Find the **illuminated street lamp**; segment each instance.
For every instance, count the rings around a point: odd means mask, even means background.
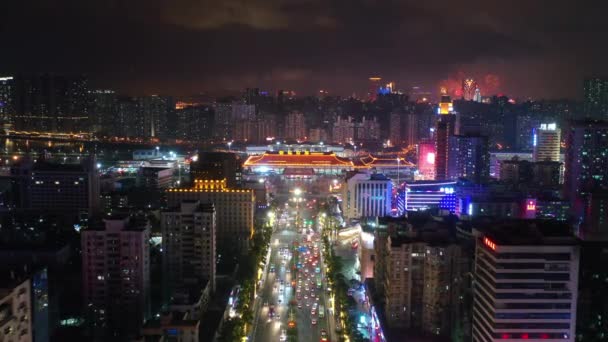
[[[294,195],[296,196],[300,196],[302,194],[302,190],[299,188],[295,188],[294,191]]]

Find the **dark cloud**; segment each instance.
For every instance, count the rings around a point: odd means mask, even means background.
[[[485,87],[519,97],[548,97],[577,96],[584,75],[608,75],[608,66],[604,61],[608,49],[604,43],[608,25],[603,16],[607,7],[603,1],[576,2],[565,0],[506,1],[320,0],[230,0],[216,1],[194,0],[23,0],[2,5],[7,9],[0,12],[0,41],[4,42],[0,60],[0,72],[34,71],[87,72],[97,85],[135,93],[157,92],[184,93],[221,88],[236,89],[247,86],[294,89],[301,93],[311,93],[323,88],[339,95],[365,91],[367,77],[377,74],[404,87],[416,84],[435,90],[442,80],[451,80],[456,74],[483,80],[489,75],[495,75],[500,85]]]

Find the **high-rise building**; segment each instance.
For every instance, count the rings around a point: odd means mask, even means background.
[[[608,120],[608,79],[602,78],[589,78],[584,81],[584,109],[586,117],[596,119]]]
[[[286,118],[285,125],[285,132],[284,137],[287,139],[301,141],[307,139],[307,133],[304,113],[297,111],[293,111],[288,113]]]
[[[202,152],[198,154],[198,159],[190,164],[191,179],[222,180],[226,179],[226,185],[231,188],[239,186],[241,182],[241,175],[242,171],[241,162],[238,155],[236,153],[214,152]]]
[[[0,283],[0,316],[2,324],[2,328],[0,331],[0,341],[34,342],[34,338],[32,322],[33,318],[31,284],[31,279],[27,278],[23,279],[19,279],[15,277],[9,277]]]
[[[474,229],[474,235],[477,236],[474,277],[475,281],[473,313],[473,342],[534,340],[553,341],[575,341],[575,335],[579,264],[579,248],[567,225],[559,225],[552,222],[532,221],[517,221],[497,222],[486,228]]]
[[[113,122],[117,119],[118,111],[118,99],[116,93],[112,90],[94,90],[89,92],[91,109],[90,110],[90,118],[91,130],[94,132],[101,132],[113,136],[117,136],[114,127],[115,123]]]
[[[420,129],[426,125],[420,124],[419,120],[423,120],[429,117],[428,115],[418,115],[414,113],[409,113],[404,116],[405,122],[403,129],[404,135],[402,138],[406,146],[413,146],[419,142],[419,138],[423,138],[428,137],[425,135],[420,135]],[[425,133],[428,133],[428,127],[427,127]]]
[[[561,130],[553,123],[546,124],[542,123],[539,128],[534,128],[533,133],[533,158],[534,162],[547,161],[560,162]]]
[[[347,143],[353,143],[355,138],[355,123],[350,115],[346,120],[338,116],[334,123],[332,131],[332,142],[342,144]]]
[[[214,131],[214,136],[221,139],[228,140],[232,138],[232,103],[216,103],[213,105],[214,113],[214,126],[213,133]]]
[[[566,147],[567,145],[565,160],[565,196],[571,200],[573,212],[577,221],[584,220],[584,214],[588,208],[588,196],[591,192],[604,190],[608,189],[608,122],[590,120],[582,121],[572,122],[568,131]]]
[[[391,210],[392,196],[392,181],[381,174],[377,174],[355,173],[345,181],[342,208],[345,218],[350,219],[357,219],[363,217],[371,217],[384,216],[389,214]]]
[[[254,191],[250,189],[238,189],[228,187],[226,180],[194,179],[194,187],[190,188],[176,188],[167,190],[167,202],[169,207],[176,207],[186,200],[196,200],[202,203],[211,203],[215,206],[216,213],[217,231],[216,236],[218,247],[221,253],[235,249],[238,251],[242,251],[246,250],[249,240],[253,235],[255,200]]]
[[[488,140],[487,136],[469,134],[467,135],[454,135],[449,138],[449,144],[450,152],[448,156],[448,178],[454,180],[460,178],[465,178],[475,183],[480,184],[486,182],[489,178],[490,157],[489,152]]]
[[[472,255],[467,253],[462,242],[449,238],[449,231],[442,223],[432,222],[431,217],[427,221],[416,218],[428,227],[433,226],[433,233],[419,233],[420,226],[402,218],[383,217],[379,218],[374,238],[374,282],[385,302],[384,306],[386,321],[390,328],[403,328],[421,331],[435,335],[450,336],[458,329],[466,332],[470,323],[470,318],[467,307],[468,295],[465,289],[470,285],[466,275],[471,269]]]
[[[92,223],[88,229],[81,231],[82,265],[82,276],[85,313],[91,325],[92,334],[99,338],[116,338],[121,339],[138,336],[141,327],[144,321],[150,314],[150,258],[149,251],[150,227],[145,218],[120,215],[107,217],[101,222]]]
[[[165,294],[171,296],[181,291],[188,293],[192,287],[199,288],[205,288],[207,281],[211,284],[210,288],[214,293],[215,289],[216,261],[216,221],[215,210],[212,204],[203,204],[199,201],[182,201],[178,207],[167,210],[161,214],[161,229],[163,240],[163,271]]]
[[[402,118],[402,113],[399,111],[395,111],[390,114],[390,122],[389,139],[392,145],[396,146],[400,146],[402,143],[401,129],[402,123],[401,116]]]
[[[148,138],[149,137],[165,138],[169,136],[168,127],[168,123],[172,117],[172,113],[175,109],[175,101],[170,97],[164,96],[152,95],[139,98],[138,100],[143,119],[142,137]],[[191,123],[195,123],[192,120]]]
[[[198,105],[196,106],[187,106],[183,108],[175,110],[176,121],[176,129],[175,138],[193,141],[203,141],[212,138],[214,135],[214,114],[209,107]]]
[[[458,119],[456,114],[442,114],[438,116],[435,132],[435,144],[436,148],[435,167],[435,178],[438,180],[444,180],[449,179],[448,169],[450,149],[450,137],[458,133]]]
[[[378,141],[380,138],[380,124],[375,116],[370,119],[363,116],[360,122],[355,124],[355,139],[358,141]]]
[[[15,77],[15,99],[14,103],[15,113],[15,129],[29,131],[64,132],[88,132],[89,126],[89,105],[88,82],[85,76],[69,76],[45,74],[46,75],[33,75],[29,76],[21,75]]]
[[[54,212],[67,212],[92,215],[99,211],[99,177],[95,157],[91,156],[79,164],[59,164],[40,160],[32,166],[31,179],[21,179],[29,183],[25,191],[29,190],[29,194],[23,194],[23,197],[27,197],[28,208],[36,210],[50,210]]]
[[[374,101],[377,99],[379,90],[381,86],[381,80],[383,80],[379,77],[375,76],[369,78],[369,80],[368,99],[370,101]]]
[[[15,85],[13,77],[0,77],[0,118],[3,124],[11,124],[13,120],[14,112]]]

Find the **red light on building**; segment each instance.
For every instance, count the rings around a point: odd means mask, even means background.
[[[529,200],[526,207],[526,210],[531,211],[532,211],[536,210],[536,205],[535,201],[531,200]]]
[[[541,337],[541,339],[549,339],[549,335],[547,334],[542,334]]]
[[[526,333],[525,333],[521,335],[521,339],[529,339],[529,335]]]
[[[483,241],[486,246],[494,251],[497,249],[497,245],[492,241],[486,237],[484,237]]]
[[[508,334],[505,333],[501,335],[501,338],[504,339],[509,339],[512,337]]]

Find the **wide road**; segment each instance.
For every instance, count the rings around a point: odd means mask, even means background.
[[[277,218],[277,224],[271,239],[270,257],[268,265],[262,278],[263,283],[254,308],[254,327],[252,338],[254,342],[282,341],[285,333],[290,329],[297,331],[299,342],[322,341],[322,330],[333,337],[333,330],[329,326],[329,296],[326,290],[327,283],[323,273],[324,267],[321,258],[322,243],[318,232],[313,232],[313,227],[318,227],[312,220],[313,213],[307,208],[304,198],[302,202],[285,204],[276,212]],[[319,317],[319,310],[323,306],[325,317]],[[290,315],[289,304],[290,300],[294,304]],[[305,248],[300,249],[294,247],[294,242]],[[294,328],[289,327],[289,321],[296,324]],[[317,289],[317,283],[320,279],[322,287]],[[300,268],[295,267],[297,262],[301,264]],[[270,317],[272,311],[276,317]]]

